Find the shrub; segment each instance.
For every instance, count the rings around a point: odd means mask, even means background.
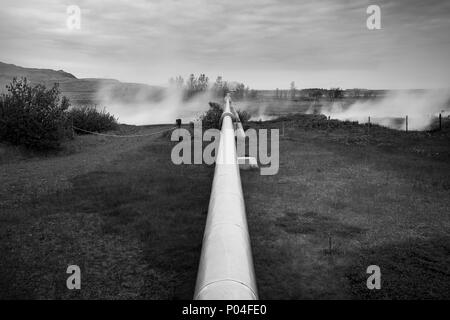
[[[81,131],[85,130],[93,132],[101,132],[116,129],[118,125],[117,120],[114,116],[104,110],[99,111],[96,107],[92,106],[73,107],[69,112],[69,118],[73,125],[75,132],[83,134],[87,132]],[[76,128],[83,129],[79,130]]]
[[[69,106],[69,100],[65,97],[60,98],[60,91],[57,83],[51,89],[47,89],[44,85],[39,84],[33,87],[28,82],[26,78],[22,78],[18,80],[14,77],[13,82],[6,86],[7,90],[7,94],[2,94],[2,102],[0,106],[0,140],[8,142],[15,145],[23,145],[30,148],[39,150],[52,149],[59,147],[62,140],[67,136],[68,130],[67,116],[66,111]]]
[[[217,103],[213,102],[209,102],[210,107],[207,112],[200,116],[200,120],[202,121],[202,128],[205,130],[212,128],[220,129],[220,119],[223,112],[223,108]]]
[[[208,111],[200,117],[202,124],[203,129],[208,129],[213,128],[220,129],[220,119],[223,112],[223,109],[220,104],[213,102],[209,102],[210,107]],[[239,117],[243,126],[244,126],[246,122],[250,119],[250,114],[245,111],[237,110]]]

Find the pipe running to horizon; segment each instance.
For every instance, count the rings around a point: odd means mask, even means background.
[[[258,299],[249,234],[247,224],[244,199],[242,190],[239,167],[237,160],[235,133],[233,125],[233,115],[231,107],[231,100],[229,93],[225,98],[225,107],[222,117],[221,131],[214,176],[208,212],[194,297],[195,300],[254,300]]]

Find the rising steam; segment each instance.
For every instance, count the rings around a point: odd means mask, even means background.
[[[191,98],[187,101],[184,99],[183,90],[175,88],[164,88],[152,87],[144,85],[130,85],[124,87],[122,83],[121,85],[106,85],[100,88],[97,93],[97,101],[109,112],[119,119],[120,123],[136,125],[161,124],[174,123],[176,119],[180,118],[185,123],[196,119],[209,108],[208,102],[213,100],[212,94],[208,91],[200,93]]]
[[[412,130],[423,130],[428,129],[434,118],[441,112],[445,114],[450,110],[449,102],[450,100],[450,90],[414,90],[412,91],[401,91],[388,93],[384,98],[360,101],[357,101],[347,106],[337,102],[322,108],[320,112],[334,119],[357,121],[361,123],[366,123],[370,115],[370,122],[399,130],[405,128],[405,119],[408,115],[408,127]]]
[[[174,123],[178,117],[185,123],[196,119],[209,108],[208,102],[218,100],[211,89],[197,94],[188,100],[184,99],[184,92],[182,88],[171,87],[165,88],[142,85],[121,83],[121,84],[107,84],[101,87],[97,94],[97,100],[102,106],[106,106],[107,111],[119,118],[119,122],[129,124],[140,125]],[[357,121],[365,124],[369,119],[373,123],[400,130],[405,128],[405,117],[408,116],[408,129],[413,130],[427,130],[438,114],[448,115],[450,108],[450,90],[412,90],[410,91],[391,91],[383,97],[372,99],[363,99],[349,103],[347,99],[337,102],[322,105],[319,112],[333,119]],[[277,116],[268,112],[276,104],[276,110],[283,110],[285,106],[280,101],[272,102],[260,98],[256,101],[238,101],[235,105],[236,109],[244,110],[251,114],[251,120],[260,120],[264,121],[273,119]],[[306,113],[318,112],[313,105]]]

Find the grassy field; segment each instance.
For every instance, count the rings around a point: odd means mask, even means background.
[[[269,177],[247,172],[243,172],[243,185],[260,294],[262,298],[293,299],[316,298],[395,298],[450,298],[450,134],[448,127],[444,133],[406,133],[373,126],[368,136],[366,126],[343,123],[331,129],[326,121],[317,121],[307,115],[285,120],[285,135],[280,142],[280,170],[278,175]],[[372,292],[366,288],[366,268],[373,264],[380,266],[382,274],[382,290]],[[259,125],[281,127],[279,120]]]
[[[148,138],[119,139],[89,136],[79,137],[67,147],[75,152],[56,156],[30,158],[3,164],[1,174],[8,186],[3,185],[0,230],[0,298],[80,298],[84,299],[113,298],[167,299],[192,298],[208,201],[213,168],[200,166],[174,166],[170,160],[171,143],[159,135]],[[71,264],[80,265],[82,274],[82,291],[70,291],[66,289],[66,267]],[[136,131],[142,133],[161,130],[161,127],[149,127]],[[128,129],[120,133],[137,133]],[[16,198],[17,190],[24,196]],[[43,172],[49,167],[48,176]],[[27,179],[19,178],[23,173]]]
[[[260,299],[351,298],[450,298],[450,131],[430,133],[404,133],[373,126],[367,133],[367,127],[346,123],[335,126],[311,116],[285,117],[285,134],[280,139],[280,172],[274,176],[261,176],[256,171],[242,171],[242,179]],[[81,136],[67,144],[65,151],[50,155],[30,155],[7,146],[0,147],[0,298],[192,299],[213,174],[213,166],[196,165],[174,166],[170,160],[171,143],[166,136],[157,135],[149,138],[127,139]],[[69,292],[65,286],[68,264],[80,265],[82,273],[82,290]],[[382,289],[375,292],[366,289],[366,268],[371,264],[379,265],[382,273]],[[121,127],[119,134],[159,131],[163,126]],[[281,128],[281,120],[249,124],[256,128]]]

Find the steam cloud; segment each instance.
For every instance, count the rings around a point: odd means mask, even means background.
[[[196,119],[209,108],[208,102],[214,101],[212,94],[208,91],[196,95],[187,101],[183,100],[183,90],[174,88],[156,88],[143,85],[141,86],[133,85],[127,88],[119,87],[112,85],[104,85],[97,93],[97,101],[116,117],[120,123],[136,125],[162,124],[173,123],[179,118],[184,122],[188,122]]]
[[[210,90],[197,94],[187,101],[183,97],[183,90],[175,88],[162,88],[131,84],[122,85],[104,85],[97,93],[97,100],[102,105],[106,106],[106,110],[119,118],[119,122],[137,125],[174,123],[176,118],[181,118],[184,123],[195,120],[209,108],[208,102],[218,100]],[[445,116],[449,115],[450,109],[450,90],[413,90],[409,91],[393,91],[381,98],[365,100],[358,100],[349,104],[342,102],[336,102],[323,105],[319,112],[334,119],[357,121],[365,124],[369,119],[373,123],[400,130],[405,128],[405,117],[408,116],[408,129],[413,130],[424,130],[428,128],[436,116],[441,113]],[[269,114],[267,109],[273,108],[273,102],[267,102],[260,99],[256,101],[243,101],[235,103],[236,109],[244,110],[250,113],[252,120],[256,121],[260,120],[266,121],[277,117]],[[277,102],[278,110],[282,109],[281,102]],[[312,113],[314,108],[310,107],[307,113]]]
[[[251,121],[268,121],[278,117],[277,116],[269,115],[267,111],[268,108],[272,107],[273,103],[270,103],[262,101],[239,101],[234,103],[234,107],[238,110],[249,112]]]
[[[361,123],[367,123],[369,115],[371,122],[399,130],[405,128],[405,117],[408,116],[408,128],[412,130],[424,130],[428,128],[436,116],[440,113],[447,115],[449,110],[450,90],[415,90],[407,91],[390,92],[384,98],[369,100],[357,101],[345,107],[342,103],[334,103],[328,106],[322,107],[321,112],[333,119],[357,121]]]

